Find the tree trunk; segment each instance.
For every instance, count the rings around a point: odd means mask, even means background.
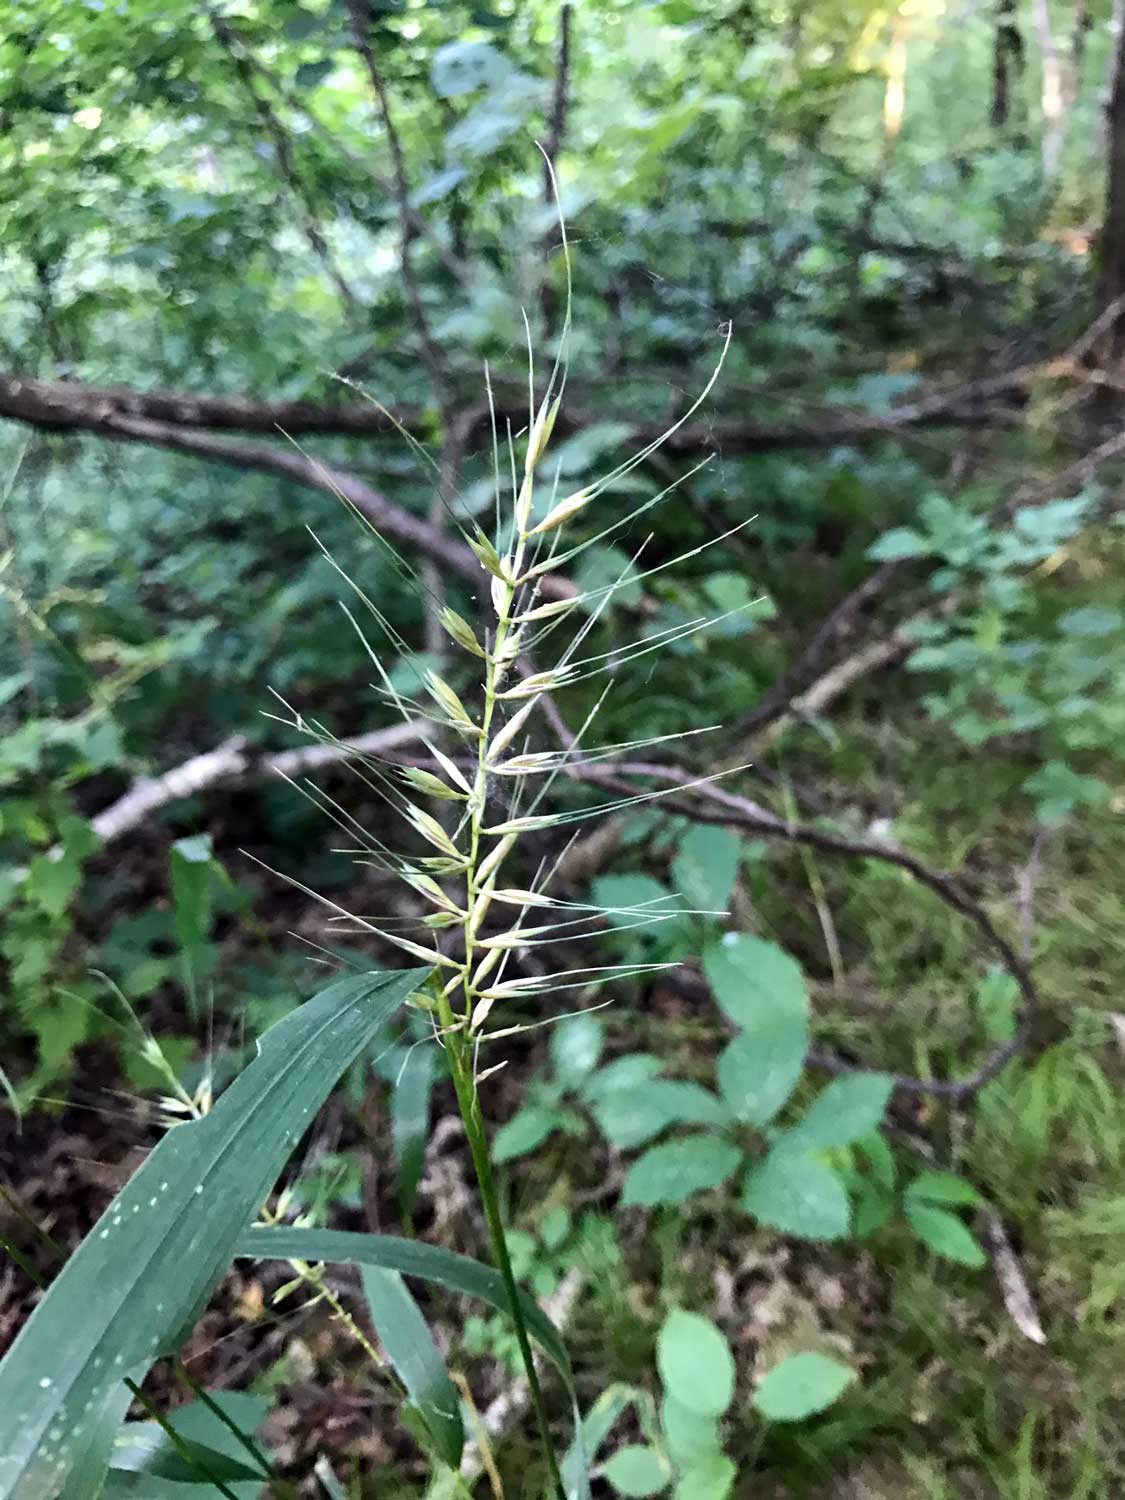
[[[1071,37],[1071,46],[1070,85],[1072,92],[1070,102],[1074,102],[1077,96],[1088,39],[1093,26],[1093,16],[1090,6],[1090,0],[1076,0]]]
[[[1019,99],[1013,97],[1014,91],[1022,81],[1025,62],[1023,40],[1016,19],[1016,0],[996,0],[993,57],[993,88],[990,118],[993,126],[1000,130],[1007,128],[1015,113],[1022,116]]]
[[[1049,0],[1034,0],[1033,13],[1041,54],[1041,103],[1043,122],[1042,149],[1043,177],[1050,183],[1057,171],[1064,139],[1066,119],[1065,92],[1062,63],[1052,30],[1049,4]]]
[[[1111,321],[1102,352],[1116,362],[1125,348],[1125,0],[1114,0],[1110,72],[1105,105],[1108,167],[1107,171],[1105,211],[1100,246],[1099,306],[1104,311],[1120,301],[1123,305]]]

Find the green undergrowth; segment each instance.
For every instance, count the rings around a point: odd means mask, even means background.
[[[615,1234],[607,1220],[623,1175],[580,1134],[558,1133],[507,1174],[512,1220],[534,1236],[546,1216],[564,1211],[587,1222],[572,1251],[589,1282],[569,1334],[577,1365],[622,1382],[651,1381],[656,1336],[666,1309],[680,1304],[717,1318],[736,1356],[743,1404],[732,1413],[730,1450],[756,1496],[862,1495],[897,1500],[1024,1500],[1073,1495],[1110,1500],[1125,1486],[1125,1454],[1119,1438],[1125,1407],[1125,1343],[1119,1315],[1125,1284],[1119,1253],[1125,1226],[1125,1059],[1117,1011],[1125,921],[1125,860],[1110,820],[1083,812],[1044,833],[1011,794],[1026,773],[1016,754],[960,758],[916,732],[894,731],[897,782],[879,781],[871,732],[859,718],[826,764],[821,790],[840,806],[894,809],[893,831],[935,864],[962,871],[1006,936],[1021,942],[1015,881],[1040,833],[1032,906],[1034,970],[1040,999],[1029,1048],[963,1108],[901,1095],[889,1114],[894,1152],[905,1168],[948,1167],[973,1184],[1005,1229],[1046,1334],[1042,1347],[1018,1330],[991,1265],[972,1272],[938,1259],[901,1225],[890,1225],[865,1242],[808,1246],[754,1225],[721,1193],[648,1214],[626,1211]],[[963,919],[886,866],[817,857],[815,868],[846,963],[835,981],[804,864],[792,850],[772,846],[743,869],[741,901],[754,929],[798,952],[812,979],[815,1041],[877,1068],[970,1073],[988,1048],[1010,1034],[1013,999]],[[654,1052],[676,1076],[707,1081],[724,1024],[690,987],[657,993],[640,1010],[619,1002],[607,1012],[608,1050]],[[862,1376],[846,1401],[814,1422],[759,1431],[741,1413],[754,1382],[780,1357],[806,1347],[841,1354]],[[846,781],[854,752],[863,756],[868,773],[859,787]],[[796,1096],[807,1103],[821,1085],[811,1073]]]

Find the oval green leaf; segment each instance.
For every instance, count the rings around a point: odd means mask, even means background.
[[[742,1206],[763,1224],[788,1234],[807,1239],[835,1240],[846,1236],[850,1227],[850,1207],[846,1188],[838,1173],[813,1156],[776,1149],[746,1177],[742,1198]]]
[[[661,1493],[670,1482],[671,1474],[653,1448],[631,1444],[615,1453],[604,1466],[605,1477],[619,1494],[625,1497],[650,1497]]]
[[[631,1166],[626,1178],[622,1200],[624,1206],[651,1206],[681,1202],[697,1192],[718,1187],[732,1175],[741,1160],[741,1154],[736,1147],[719,1137],[708,1134],[697,1134],[652,1147]]]
[[[657,1364],[666,1393],[678,1404],[699,1417],[718,1419],[727,1409],[734,1395],[735,1364],[726,1340],[716,1327],[703,1316],[675,1308],[662,1326],[657,1345]]]
[[[813,1351],[790,1356],[768,1372],[754,1396],[754,1405],[763,1416],[773,1422],[790,1422],[802,1420],[824,1410],[838,1399],[856,1377],[850,1368],[827,1356]]]

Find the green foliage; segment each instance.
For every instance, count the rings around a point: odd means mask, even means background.
[[[733,1400],[735,1377],[734,1363],[724,1339],[708,1321],[694,1314],[675,1309],[664,1322],[658,1342],[657,1363],[665,1390],[671,1399],[699,1416],[715,1419],[722,1417]]]
[[[363,1288],[377,1333],[416,1410],[432,1438],[436,1453],[442,1461],[454,1469],[459,1465],[465,1441],[458,1394],[448,1374],[445,1363],[414,1300],[397,1272],[367,1265],[362,1272]]]
[[[715,1500],[746,1483],[810,1494],[843,1482],[950,1500],[966,1474],[1002,1498],[1117,1495],[1121,1469],[1103,1435],[1116,1413],[1120,1127],[1113,1033],[1081,1008],[1113,1012],[1122,874],[1116,854],[1125,646],[1112,464],[1074,497],[1050,477],[1107,439],[1096,348],[1080,381],[1048,367],[992,408],[988,375],[1066,344],[1088,321],[1091,228],[1101,219],[1108,7],[1097,0],[1088,32],[1053,8],[1068,124],[1059,174],[1048,180],[1033,94],[1013,73],[1008,123],[988,125],[998,41],[990,7],[881,9],[866,0],[632,7],[574,6],[557,167],[577,273],[568,380],[579,418],[544,463],[530,519],[635,451],[638,426],[662,423],[710,373],[716,323],[735,322],[718,402],[668,451],[612,482],[611,507],[675,486],[642,520],[579,554],[580,586],[628,585],[582,615],[615,680],[600,719],[607,743],[721,724],[657,752],[695,776],[717,770],[831,608],[884,560],[905,564],[830,646],[837,666],[907,620],[911,678],[885,670],[738,755],[758,767],[720,786],[857,836],[871,822],[970,882],[1006,933],[1005,901],[1027,885],[1041,997],[1034,1059],[992,1084],[959,1120],[902,1096],[904,1136],[881,1134],[890,1081],[882,1071],[819,1084],[806,1065],[810,1041],[881,1068],[950,1074],[1017,1027],[1011,977],[972,970],[968,937],[871,862],[821,865],[664,811],[625,809],[592,889],[607,956],[627,964],[700,962],[716,1008],[699,999],[697,974],[611,985],[612,1008],[553,1024],[535,1076],[537,1006],[516,1005],[525,1035],[479,1045],[481,1071],[504,1061],[495,1145],[515,1274],[541,1298],[607,1233],[615,1249],[627,1355],[613,1347],[605,1286],[586,1288],[578,1313],[591,1451],[631,1406],[629,1441],[603,1467],[617,1491]],[[97,408],[95,433],[5,425],[0,445],[0,940],[5,1095],[16,1111],[122,1110],[122,1091],[155,1092],[166,1118],[204,1108],[309,986],[279,935],[296,930],[319,961],[368,967],[386,954],[350,943],[238,852],[243,847],[346,909],[385,911],[384,829],[365,784],[339,837],[288,787],[254,782],[177,799],[120,842],[101,847],[91,823],[132,784],[237,735],[253,755],[287,745],[294,725],[260,716],[270,689],[344,735],[384,725],[388,706],[363,645],[339,624],[340,577],[305,528],[363,584],[397,638],[388,678],[409,696],[428,666],[464,690],[449,650],[482,651],[477,589],[441,569],[454,645],[424,653],[418,554],[396,560],[328,493],[152,442],[108,442],[114,419]],[[0,46],[1,363],[13,379],[361,407],[340,371],[405,417],[410,434],[444,464],[453,417],[482,408],[482,357],[504,421],[520,427],[526,309],[542,372],[561,330],[562,257],[534,142],[554,139],[559,7],[372,4],[366,33],[386,82],[414,218],[400,223],[391,144],[344,6],[80,6],[15,0]],[[709,1283],[712,1250],[770,1255],[780,1233],[833,1243],[793,1250],[791,1264],[844,1283],[843,1305],[822,1314],[856,1346],[872,1386],[805,1432],[747,1433],[749,1401],[714,1418],[633,1385],[651,1356],[650,1308],[682,1301],[681,1260]],[[362,1153],[393,1154],[398,1209],[408,1233],[430,1204],[419,1196],[430,1126],[451,1109],[451,1041],[417,1010],[345,1070],[338,1137],[296,1167],[284,1201],[325,1235],[372,1205]],[[178,443],[260,443],[350,468],[413,520],[437,515],[432,472],[396,431],[227,434],[173,413]],[[984,1203],[1007,1222],[1050,1328],[1052,1376],[1006,1331],[973,1222]],[[166,1432],[136,1421],[103,1494],[200,1495]],[[193,1403],[173,1423],[238,1496],[262,1491],[252,1459]],[[474,429],[440,525],[490,521],[488,421]],[[842,1378],[798,1353],[760,1385],[776,1425]],[[902,410],[982,374],[971,427],[895,428]],[[424,1408],[441,1380],[431,1340],[400,1299],[402,1372]],[[519,1366],[519,1341],[492,1280],[493,1312],[467,1320],[458,1347]],[[497,1444],[507,1485],[538,1486],[522,1429]],[[623,1183],[626,1216],[590,1231],[575,1202]],[[906,114],[888,134],[888,80],[900,38],[907,58]],[[712,626],[630,663],[631,648],[718,613]],[[965,1177],[920,1170],[908,1139],[919,1133]],[[421,355],[414,286],[442,364],[440,390]],[[1039,1407],[1018,1419],[996,1383],[1000,1368]],[[321,1483],[349,1493],[370,1477],[344,1459]],[[392,1461],[372,1482],[396,1495],[415,1482]],[[507,973],[545,972],[556,951],[521,953]],[[450,1459],[453,1417],[418,1438]],[[340,847],[361,838],[373,861],[358,878]],[[586,793],[560,776],[552,795],[584,811]],[[649,902],[672,919],[639,925],[633,908]],[[576,725],[595,698],[578,684]]]
[[[763,1417],[775,1422],[790,1422],[803,1420],[822,1411],[835,1402],[855,1379],[854,1372],[837,1361],[815,1351],[792,1355],[770,1370],[755,1393],[754,1404]]]
[[[1063,609],[1033,583],[1033,570],[1057,556],[1097,520],[1092,496],[1086,495],[1018,509],[1010,519],[994,523],[941,495],[930,495],[919,507],[925,529],[901,528],[885,533],[868,553],[877,560],[928,559],[935,563],[930,586],[957,606],[913,621],[909,634],[918,643],[909,660],[912,670],[933,674],[937,686],[924,699],[931,716],[947,723],[968,746],[980,746],[1003,736],[1034,736],[1046,762],[1024,782],[1044,823],[1058,822],[1080,807],[1103,804],[1110,792],[1100,778],[1076,773],[1069,759],[1119,747],[1125,720],[1125,700],[1119,691],[1125,665],[1125,613],[1096,603]]]
[[[710,1134],[698,1134],[681,1139],[668,1141],[652,1147],[632,1165],[626,1179],[622,1200],[625,1206],[648,1206],[679,1203],[699,1192],[719,1187],[730,1178],[739,1165],[740,1154],[736,1146]]]

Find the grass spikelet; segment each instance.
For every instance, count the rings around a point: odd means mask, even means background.
[[[634,569],[644,543],[615,582],[538,604],[539,579],[633,522],[677,487],[679,479],[604,525],[584,525],[600,494],[647,459],[695,411],[714,383],[729,344],[729,333],[708,387],[677,424],[600,479],[552,503],[534,526],[535,488],[560,412],[565,373],[558,360],[537,402],[529,361],[529,403],[522,471],[511,439],[507,477],[495,452],[497,521],[494,541],[474,522],[464,536],[488,579],[488,618],[473,625],[448,605],[440,608],[440,627],[465,654],[477,680],[461,691],[432,669],[421,674],[416,695],[400,691],[350,613],[349,617],[378,675],[377,691],[410,725],[426,717],[457,738],[425,743],[430,759],[424,766],[361,759],[352,766],[430,852],[396,853],[325,797],[320,804],[360,847],[352,851],[400,877],[423,909],[411,920],[418,939],[403,937],[318,897],[342,919],[432,966],[433,973],[414,1003],[431,1013],[435,1035],[446,1050],[496,1255],[506,1285],[554,1489],[563,1495],[502,1228],[479,1102],[478,1050],[528,1025],[523,1015],[485,1034],[484,1023],[508,1004],[654,974],[668,964],[621,964],[551,967],[552,948],[594,936],[610,917],[640,928],[685,914],[686,906],[671,897],[621,910],[563,900],[546,891],[566,849],[539,863],[534,875],[502,880],[505,862],[544,832],[685,790],[680,784],[591,806],[548,802],[556,783],[583,760],[598,761],[699,730],[586,748],[586,737],[610,688],[598,695],[574,734],[557,720],[552,696],[574,683],[666,646],[727,617],[691,620],[614,650],[583,656],[579,651],[617,590],[637,581]],[[373,601],[347,580],[396,653],[405,645]],[[539,666],[530,659],[560,628],[569,640],[550,666]],[[538,748],[533,740],[548,705],[556,732],[553,748]],[[548,956],[542,970],[520,972],[531,949]],[[545,926],[527,926],[531,913],[546,908],[557,918]],[[446,804],[443,819],[425,810],[414,798]],[[582,520],[584,534],[573,544],[564,538],[569,524]],[[567,631],[568,617],[585,605],[579,625]],[[500,495],[507,491],[508,515],[499,514]],[[328,733],[315,724],[309,731],[330,742]]]

